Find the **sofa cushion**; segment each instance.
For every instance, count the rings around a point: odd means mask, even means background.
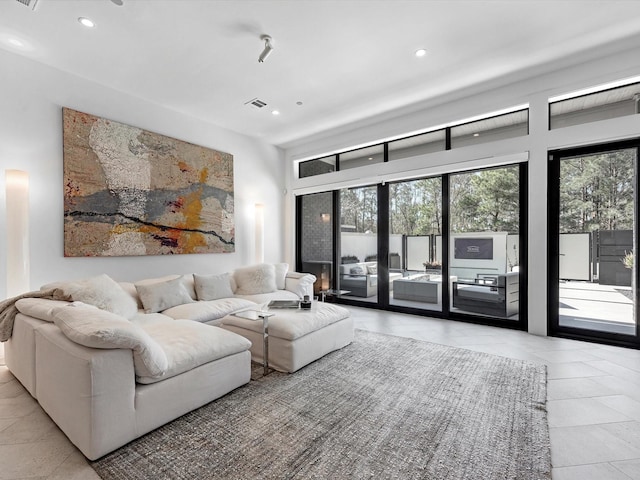
[[[160,376],[137,376],[137,382],[142,383],[153,383],[182,373],[212,361],[248,350],[251,346],[251,342],[241,336],[214,326],[210,326],[188,320],[176,320],[169,323],[146,324],[141,327],[160,345],[168,360],[168,369]]]
[[[315,275],[297,272],[288,272],[285,281],[285,289],[295,294],[298,298],[302,298],[306,295],[313,295],[313,285],[317,279]]]
[[[166,315],[174,319],[187,319],[202,322],[207,322],[221,318],[230,313],[239,309],[256,306],[254,302],[240,298],[232,298],[234,297],[208,301],[200,301],[176,306],[163,311],[163,315]]]
[[[354,275],[362,275],[366,274],[366,273],[363,267],[359,265],[355,266],[354,266],[349,269],[349,274]]]
[[[273,310],[274,315],[269,318],[268,323],[269,337],[275,337],[292,341],[349,317],[351,313],[345,308],[337,305],[319,302],[310,310],[289,309]],[[223,326],[231,326],[262,333],[262,322],[247,319],[233,315],[228,315],[222,321]]]
[[[238,269],[234,271],[234,276],[237,286],[236,294],[241,295],[248,295],[273,292],[277,290],[275,267],[271,264],[262,264]]]
[[[215,300],[223,298],[228,298],[234,295],[231,284],[231,274],[227,273],[219,275],[202,275],[194,274],[194,281],[196,294],[198,300]]]
[[[262,304],[266,306],[271,300],[300,300],[306,293],[299,295],[293,292],[286,290],[278,290],[274,292],[262,294],[246,295],[238,295],[237,297],[250,301],[256,304]]]
[[[54,322],[54,317],[57,309],[61,307],[69,305],[69,302],[65,301],[52,300],[39,298],[24,298],[17,301],[15,305],[19,312],[38,319],[50,322]]]
[[[42,286],[40,290],[45,290],[51,288],[58,288],[63,291],[65,295],[70,297],[73,301],[77,301],[94,306],[106,311],[129,318],[136,314],[138,309],[136,303],[126,291],[105,273],[97,276],[82,280],[67,282],[58,282]]]
[[[279,264],[274,264],[276,280],[276,288],[279,290],[285,290],[285,285],[286,277],[288,272],[289,266],[287,263],[277,263]]]
[[[73,303],[67,306],[58,308],[54,316],[54,322],[69,339],[78,344],[93,348],[109,349],[116,348],[131,349],[133,353],[134,367],[136,375],[156,378],[165,373],[168,367],[168,361],[164,351],[140,326],[132,323],[123,317],[85,304]]]
[[[135,281],[135,283],[130,285],[134,288],[132,292],[127,285],[123,286],[124,289],[131,294],[138,302],[138,309],[143,309],[144,308],[140,299],[137,293],[136,285],[149,285],[157,283],[161,283],[178,278],[180,278],[187,291],[193,300],[197,299],[195,291],[193,275],[191,274],[180,275],[175,274],[152,278]]]
[[[193,302],[194,301],[184,285],[182,277],[179,277],[174,279],[158,283],[142,284],[135,284],[139,296],[143,305],[145,313],[154,313],[166,310],[174,306]]]
[[[152,313],[148,314],[141,312],[129,319],[132,323],[139,325],[151,323],[169,322],[173,322],[173,318],[162,313]]]

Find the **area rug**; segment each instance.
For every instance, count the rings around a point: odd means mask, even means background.
[[[92,466],[103,479],[324,479],[542,480],[551,478],[549,438],[545,404],[546,394],[546,367],[541,365],[404,338],[357,330],[353,344],[330,354],[293,374],[274,373],[253,381],[229,394],[162,427],[94,462]]]

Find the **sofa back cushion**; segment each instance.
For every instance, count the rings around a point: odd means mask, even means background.
[[[288,272],[289,266],[287,263],[277,263],[279,264],[274,264],[276,280],[276,286],[278,290],[284,290],[286,286],[286,277]]]
[[[234,293],[232,287],[232,276],[228,272],[220,275],[204,275],[194,274],[195,291],[198,300],[203,300],[207,301],[233,297]]]
[[[356,263],[344,264],[340,265],[340,273],[343,275],[365,275],[370,274],[369,268],[370,266],[375,268],[377,274],[377,262],[362,262]]]
[[[132,323],[123,317],[79,302],[75,302],[66,306],[58,308],[54,316],[54,322],[71,341],[87,347],[105,349],[118,348],[129,349],[133,351],[134,368],[137,376],[152,377],[161,377],[168,369],[168,359],[162,348],[140,327]]]
[[[59,288],[63,293],[74,301],[85,303],[126,318],[130,318],[137,314],[138,307],[136,303],[126,291],[115,281],[105,274],[102,274],[95,277],[77,281],[65,282],[58,282],[42,286],[40,290],[45,290],[51,288]]]
[[[234,278],[237,285],[237,289],[235,293],[239,295],[249,295],[274,292],[277,290],[276,275],[276,270],[274,264],[262,264],[238,269],[234,270]]]
[[[183,304],[190,303],[194,301],[184,284],[183,277],[178,277],[167,281],[155,283],[136,283],[135,286],[143,306],[145,313],[157,313],[175,306]]]

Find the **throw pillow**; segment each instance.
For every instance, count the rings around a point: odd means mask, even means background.
[[[353,266],[355,267],[351,267],[350,272],[351,275],[364,275],[364,271],[362,267],[360,266]]]
[[[238,269],[234,271],[234,276],[237,286],[236,294],[241,295],[249,295],[275,292],[277,288],[275,270],[274,264],[262,264],[260,265],[252,266]]]
[[[182,277],[179,277],[174,279],[163,282],[148,284],[136,284],[136,289],[141,300],[145,313],[156,313],[178,305],[194,302],[185,286]]]
[[[233,292],[231,284],[231,276],[228,272],[220,275],[202,275],[194,274],[195,289],[198,300],[214,300],[233,297]]]
[[[275,269],[276,281],[276,285],[278,290],[284,290],[285,286],[286,276],[288,271],[289,265],[286,263],[281,263],[277,264],[274,264]]]
[[[135,375],[156,377],[165,373],[168,367],[168,361],[166,355],[160,346],[143,330],[138,326],[122,317],[109,312],[79,303],[75,303],[67,306],[58,308],[54,316],[54,322],[71,341],[90,348],[111,349],[123,348],[133,350]]]
[[[368,274],[376,275],[377,273],[377,265],[369,265],[368,264],[367,269]]]
[[[131,318],[136,315],[138,310],[136,302],[118,283],[105,274],[75,282],[57,284],[61,290],[73,300],[92,305],[101,309],[127,318]]]

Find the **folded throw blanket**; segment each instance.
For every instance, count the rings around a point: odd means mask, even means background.
[[[5,300],[0,303],[0,342],[5,342],[11,337],[15,318],[19,312],[15,304],[19,300],[23,298],[41,298],[55,300],[62,300],[69,301],[71,300],[70,296],[65,294],[61,289],[55,288],[50,289],[28,292]]]

